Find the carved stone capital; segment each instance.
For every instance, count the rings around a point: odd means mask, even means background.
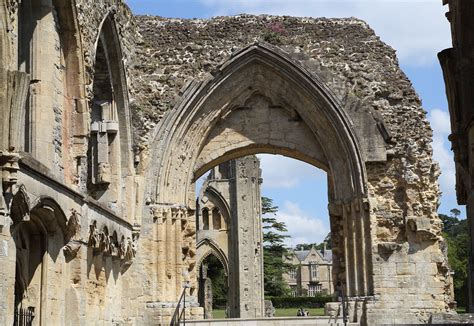
[[[19,168],[19,164],[18,164],[20,157],[18,153],[10,151],[5,151],[0,151],[0,166],[2,174],[2,179],[3,191],[9,191],[6,189],[10,189],[12,185],[16,184],[18,180],[17,175]]]
[[[71,241],[63,247],[63,252],[66,259],[70,260],[74,259],[77,255],[82,244],[82,242],[81,241],[73,240]]]
[[[99,227],[97,221],[94,220],[89,227],[89,235],[88,246],[93,250],[93,254],[97,255],[101,254],[105,257],[111,257],[114,259],[120,259],[123,265],[130,265],[136,255],[138,249],[139,225],[134,225],[131,236],[127,237],[119,232],[118,230],[110,230],[105,226]]]

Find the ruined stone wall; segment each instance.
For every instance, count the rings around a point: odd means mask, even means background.
[[[130,71],[131,67],[139,62],[134,57],[135,43],[140,41],[140,35],[130,10],[122,0],[102,0],[98,1],[82,0],[76,1],[77,12],[77,16],[82,38],[82,49],[84,57],[86,75],[85,80],[88,96],[91,96],[94,71],[94,64],[97,40],[103,21],[107,15],[113,15],[117,31],[121,45],[123,57],[123,63],[127,72]],[[127,79],[127,83],[130,83],[130,79]],[[129,72],[126,77],[130,77]]]
[[[133,73],[132,92],[136,100],[133,110],[137,141],[140,147],[145,169],[151,137],[147,130],[156,125],[167,111],[173,107],[190,79],[202,80],[210,76],[222,61],[226,60],[236,51],[256,41],[269,42],[283,50],[306,69],[323,80],[345,107],[359,133],[358,143],[385,149],[381,152],[362,152],[366,163],[368,204],[371,224],[367,226],[372,237],[371,245],[365,249],[372,254],[372,269],[374,304],[369,307],[381,312],[373,318],[392,315],[399,321],[426,321],[431,313],[448,309],[451,301],[450,280],[441,232],[441,223],[437,216],[439,190],[437,182],[439,167],[432,159],[431,130],[420,101],[409,81],[400,69],[393,49],[381,42],[367,24],[355,18],[341,19],[322,19],[240,15],[233,17],[219,17],[208,20],[167,19],[147,16],[137,17],[137,23],[143,38],[138,45],[137,55],[141,63]],[[383,138],[384,144],[374,144],[369,132],[373,127]],[[373,118],[373,122],[359,120],[356,113],[362,110]],[[420,289],[419,284],[424,284],[427,288]],[[357,204],[351,209],[359,209]]]
[[[29,88],[29,74],[20,71],[16,60],[18,48],[18,1],[1,1],[0,95],[2,128],[0,153],[2,172],[1,233],[0,262],[2,266],[0,288],[7,290],[8,295],[0,299],[0,321],[12,325],[15,249],[10,233],[11,220],[26,222],[24,214],[9,215],[9,202],[22,186],[33,204],[41,204],[46,196],[60,205],[53,209],[57,220],[65,225],[70,222],[72,208],[80,213],[81,230],[75,243],[61,244],[57,235],[51,234],[52,250],[65,247],[67,256],[74,251],[77,258],[63,258],[48,264],[48,284],[64,283],[64,287],[51,289],[50,303],[56,300],[76,309],[60,313],[55,321],[66,324],[66,315],[71,311],[73,324],[102,322],[155,323],[169,319],[184,281],[195,279],[195,227],[193,207],[172,206],[176,203],[154,203],[147,193],[131,191],[123,201],[125,208],[134,207],[137,202],[156,205],[136,212],[131,208],[126,219],[87,196],[84,187],[84,170],[78,172],[77,166],[86,154],[86,142],[89,131],[89,102],[92,97],[96,41],[104,18],[111,15],[123,55],[122,60],[131,92],[130,100],[134,118],[136,150],[141,159],[138,169],[144,176],[150,167],[148,155],[154,149],[152,141],[156,126],[167,111],[174,107],[190,79],[202,80],[215,73],[214,69],[238,50],[258,41],[272,43],[312,74],[318,76],[337,96],[358,133],[361,148],[376,148],[361,153],[365,162],[367,202],[334,203],[335,210],[349,214],[362,207],[370,213],[372,243],[365,249],[372,258],[373,299],[366,305],[369,321],[395,316],[396,321],[426,321],[431,313],[447,309],[450,301],[448,268],[440,235],[441,225],[436,213],[439,194],[437,183],[439,168],[432,162],[431,131],[420,102],[409,82],[398,66],[394,51],[383,43],[365,23],[356,19],[322,19],[242,15],[204,20],[165,19],[156,17],[133,17],[122,1],[102,0],[52,1],[56,10],[45,16],[38,30],[48,52],[36,62],[38,70]],[[39,114],[35,119],[38,146],[31,156],[20,153],[22,125],[20,115],[25,106],[28,89],[37,94]],[[127,190],[143,185],[144,181],[131,173],[122,187]],[[64,35],[76,36],[76,43],[66,43],[72,51],[57,48]],[[136,228],[131,222],[144,224],[137,244]],[[189,312],[196,318],[202,313],[199,307],[192,307]],[[68,17],[63,10],[69,4],[75,4]],[[155,308],[153,314],[144,317],[144,308]],[[376,130],[384,141],[370,137]],[[362,110],[372,119],[360,119]],[[157,273],[156,266],[166,269],[166,273]],[[120,241],[111,241],[115,230]],[[189,273],[176,274],[187,269]]]
[[[112,210],[88,196],[85,185],[87,176],[78,175],[77,162],[86,158],[89,129],[89,104],[96,44],[102,22],[107,14],[112,12],[123,54],[123,64],[129,70],[135,40],[130,10],[120,1],[67,1],[33,2],[42,6],[31,10],[41,18],[34,21],[34,36],[31,40],[31,68],[28,72],[17,60],[21,45],[18,14],[21,8],[20,1],[0,1],[2,46],[0,70],[1,88],[0,94],[2,130],[0,137],[0,157],[3,195],[0,201],[0,257],[1,273],[0,324],[11,325],[14,317],[15,267],[18,263],[17,250],[19,243],[12,234],[20,225],[30,226],[39,220],[46,229],[44,237],[46,242],[44,258],[35,272],[35,279],[41,278],[24,299],[26,303],[36,301],[41,295],[41,309],[37,304],[35,323],[62,325],[80,325],[122,323],[128,315],[126,301],[122,301],[123,289],[127,290],[127,283],[123,281],[137,251],[137,234],[125,213]],[[21,147],[27,128],[22,117],[28,101],[34,113],[31,123],[33,145],[31,150]],[[136,197],[132,195],[123,202],[127,208],[134,208]],[[134,176],[132,172],[129,176],[132,181],[125,186],[134,194]],[[35,222],[30,221],[30,216],[35,216]],[[28,7],[29,0],[21,3]],[[41,284],[41,292],[36,291]]]
[[[474,159],[471,153],[474,145],[474,116],[472,108],[474,102],[473,87],[473,74],[474,70],[473,57],[474,39],[471,32],[473,24],[471,17],[474,9],[473,4],[468,1],[449,0],[442,3],[445,5],[449,4],[449,11],[445,14],[451,26],[452,47],[444,50],[438,54],[444,77],[451,121],[451,134],[448,138],[451,142],[456,166],[456,192],[458,204],[466,206],[467,218],[471,220],[470,225],[470,250],[468,279],[469,283],[468,302],[467,312],[474,312],[474,264],[472,264],[474,252],[474,240],[472,222],[474,214],[474,195],[472,177],[474,173]]]

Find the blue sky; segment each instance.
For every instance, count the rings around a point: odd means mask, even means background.
[[[396,49],[401,67],[410,79],[421,98],[434,132],[433,145],[435,159],[439,162],[442,172],[439,181],[443,194],[439,213],[448,213],[451,208],[459,208],[465,217],[465,208],[457,206],[454,188],[454,165],[449,143],[446,139],[450,132],[449,118],[442,74],[436,54],[440,51],[451,46],[450,27],[444,15],[448,8],[441,5],[441,0],[264,0],[127,0],[134,13],[185,18],[207,18],[219,15],[233,15],[243,13],[322,17],[355,17],[363,19],[372,27],[382,40]],[[286,221],[293,239],[290,243],[320,241],[329,230],[327,212],[326,177],[324,173],[304,163],[277,156],[265,155],[261,156],[264,181],[263,186],[263,194],[271,197],[280,208],[279,218]]]

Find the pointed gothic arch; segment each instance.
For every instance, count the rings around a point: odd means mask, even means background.
[[[223,197],[221,193],[216,189],[212,186],[210,185],[205,188],[204,194],[208,196],[210,198],[212,198],[213,203],[217,206],[219,210],[222,214],[224,218],[225,223],[227,226],[227,228],[229,228],[231,224],[231,219],[230,208],[228,203]]]
[[[319,77],[311,73],[280,50],[265,44],[254,44],[236,53],[226,62],[213,72],[213,76],[201,83],[187,83],[180,103],[163,118],[157,129],[152,160],[155,168],[151,169],[149,188],[149,193],[156,198],[154,202],[193,207],[194,199],[194,181],[210,168],[230,159],[258,153],[269,153],[278,154],[302,160],[328,172],[328,190],[331,225],[335,238],[334,282],[341,282],[350,296],[364,296],[373,295],[371,239],[365,162],[370,160],[371,153],[377,152],[379,159],[385,157],[384,140],[377,128],[368,128],[362,136],[355,128],[356,124],[346,111],[349,111]],[[368,137],[374,141],[366,142],[360,137]],[[370,116],[367,120],[375,125],[375,121]]]
[[[197,248],[201,248],[202,256],[198,257],[197,264],[198,270],[203,262],[209,255],[213,255],[221,262],[225,272],[225,275],[229,276],[229,263],[228,258],[222,249],[213,240],[205,238],[200,241],[197,245]]]
[[[255,44],[237,53],[217,70],[212,77],[202,83],[189,83],[179,104],[163,119],[156,135],[154,158],[160,162],[155,166],[163,166],[151,192],[156,194],[159,202],[179,201],[187,202],[191,183],[211,167],[229,159],[254,153],[278,153],[303,160],[329,172],[336,170],[340,173],[334,181],[334,200],[347,200],[357,196],[362,197],[366,194],[365,183],[366,177],[363,154],[366,149],[362,149],[351,120],[336,97],[317,76],[311,74],[279,50],[263,44]],[[294,123],[303,122],[316,136],[313,141],[321,153],[312,154],[300,148],[290,148],[296,144],[277,139],[273,141],[263,141],[259,138],[241,142],[235,146],[227,144],[212,154],[208,151],[209,139],[220,120],[224,119],[237,110],[248,108],[248,101],[258,101],[257,96],[269,99],[268,104],[271,108],[283,108]],[[175,188],[170,191],[162,191],[168,184]],[[175,175],[184,171],[184,178]],[[176,172],[170,171],[177,166],[181,167]],[[381,138],[380,134],[374,134],[373,138]],[[184,152],[189,153],[186,158],[181,156]],[[178,184],[186,186],[177,190]],[[169,194],[173,194],[173,198],[166,198]],[[303,98],[298,102],[297,95]]]
[[[128,92],[124,66],[122,60],[123,56],[120,41],[115,24],[113,13],[109,13],[102,21],[95,45],[96,49],[95,53],[92,90],[92,98],[90,103],[91,121],[89,140],[88,163],[88,192],[96,199],[114,206],[116,210],[128,216],[127,208],[119,205],[127,194],[127,190],[133,187],[122,187],[131,183],[130,177],[133,173],[130,111],[128,105]]]
[[[12,203],[12,217],[13,223],[10,228],[16,252],[15,269],[14,305],[15,309],[24,309],[32,307],[38,320],[42,323],[48,322],[48,312],[51,307],[51,302],[47,299],[53,279],[47,275],[51,262],[58,262],[63,260],[59,257],[60,249],[67,243],[66,217],[60,206],[54,199],[45,196],[39,198],[31,204],[26,191],[22,185],[14,196]],[[62,268],[58,268],[57,273],[62,273]]]

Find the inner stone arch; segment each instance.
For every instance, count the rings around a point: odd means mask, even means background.
[[[236,157],[257,153],[284,153],[288,156],[302,160],[326,171],[329,170],[327,159],[324,150],[317,137],[303,120],[296,110],[282,105],[272,104],[271,99],[259,93],[252,93],[242,106],[235,105],[234,109],[227,112],[222,116],[218,118],[212,129],[208,132],[195,164],[194,175],[195,180],[212,166]]]

